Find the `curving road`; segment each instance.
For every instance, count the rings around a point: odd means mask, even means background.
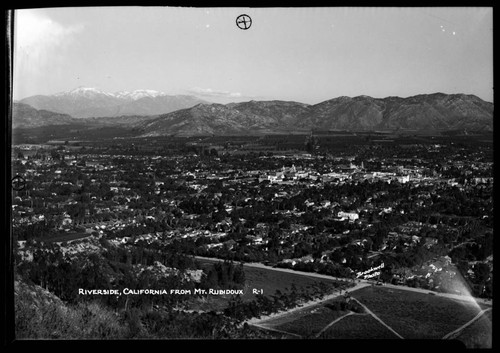
[[[479,312],[475,317],[457,329],[449,333],[442,338],[443,339],[451,339],[455,338],[455,336],[459,335],[465,328],[469,326],[475,322],[482,316],[487,312],[492,310],[492,308],[488,308]]]
[[[403,290],[443,297],[450,299],[465,301],[474,303],[478,303],[491,306],[493,304],[492,300],[481,298],[473,297],[469,295],[463,295],[447,293],[434,292],[427,289],[408,287],[408,286],[388,284],[384,284],[384,287],[399,290]],[[267,266],[261,263],[244,263],[242,264],[247,267],[257,268],[275,271],[290,273],[309,277],[340,281],[353,283],[350,279],[334,277],[332,276],[310,272],[305,272],[284,268],[279,268]],[[353,287],[349,289],[350,292],[374,284],[374,281],[360,279],[356,279],[354,282],[365,285]],[[194,258],[207,261],[218,262],[224,261],[223,259],[194,256]]]
[[[289,315],[289,314],[297,311],[301,311],[309,307],[320,304],[326,301],[333,299],[342,295],[340,291],[336,291],[332,294],[330,294],[318,299],[313,300],[303,303],[299,306],[289,309],[285,311],[282,311],[268,315],[262,315],[258,318],[256,317],[246,320],[246,323],[253,325],[259,326],[258,324],[277,317],[285,315]],[[363,283],[358,283],[353,287],[348,290],[352,291],[360,289],[364,287],[369,286],[369,284]]]

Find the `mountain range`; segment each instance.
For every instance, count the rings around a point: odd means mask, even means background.
[[[12,128],[39,127],[50,125],[71,125],[79,122],[79,120],[74,118],[67,114],[63,114],[45,110],[38,110],[26,104],[20,103],[13,103],[12,122]]]
[[[433,93],[414,96],[406,98],[390,97],[379,99],[366,96],[351,97],[341,97],[325,101],[310,107],[310,111],[306,114],[299,116],[295,123],[301,127],[314,127],[318,129],[371,130],[398,130],[402,129],[419,130],[455,130],[460,129],[483,130],[492,130],[493,120],[493,104],[482,100],[474,95]]]
[[[185,108],[188,108],[200,103],[209,103],[196,97],[187,95],[168,95],[162,92],[151,90],[136,90],[132,92],[124,91],[113,93],[106,92],[93,88],[80,87],[71,91],[50,95],[36,95],[22,99],[18,102],[27,104],[37,109],[41,109],[69,115],[75,118],[100,117],[113,117],[131,115],[152,115],[163,114]]]
[[[418,130],[436,131],[453,130],[470,130],[493,131],[493,104],[471,95],[456,94],[450,95],[437,93],[426,95],[420,95],[407,98],[393,97],[378,99],[366,96],[351,97],[341,97],[325,101],[315,105],[309,105],[295,102],[275,101],[255,101],[223,105],[217,104],[199,104],[191,108],[169,113],[147,121],[138,123],[142,136],[157,136],[173,134],[183,136],[210,134],[227,134],[285,132],[317,130],[385,131]]]
[[[493,131],[493,103],[487,102],[473,95],[436,93],[419,95],[405,98],[398,97],[376,98],[365,96],[335,98],[313,105],[289,101],[253,101],[237,103],[222,104],[199,102],[193,97],[180,100],[182,96],[165,96],[161,92],[149,91],[120,92],[115,94],[104,93],[93,89],[81,89],[51,97],[51,104],[55,104],[52,115],[46,109],[33,111],[26,106],[27,102],[41,103],[47,96],[36,96],[24,99],[19,103],[14,103],[13,127],[31,127],[54,124],[73,124],[77,121],[92,126],[99,125],[129,127],[134,129],[140,137],[174,135],[178,136],[252,134],[308,131],[313,130],[388,131],[429,130],[433,131],[460,130]],[[117,100],[141,107],[143,113],[125,114],[127,105],[123,104],[119,110],[113,110],[113,114],[90,118],[81,118],[87,116],[95,116],[88,111],[112,109],[106,103]],[[158,112],[162,103],[174,98],[178,105],[192,105],[172,111]],[[76,119],[70,112],[79,110],[81,119]],[[57,106],[58,96],[62,104]]]

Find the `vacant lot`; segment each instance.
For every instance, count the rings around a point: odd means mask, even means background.
[[[367,287],[351,293],[353,296],[365,305],[376,315],[404,338],[415,339],[439,339],[472,319],[482,309],[476,304],[453,300],[432,295],[379,287]]]

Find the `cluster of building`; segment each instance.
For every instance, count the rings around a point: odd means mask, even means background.
[[[248,160],[214,157],[207,159],[192,155],[169,156],[98,154],[62,148],[18,146],[13,153],[13,170],[27,180],[27,188],[13,193],[13,213],[15,226],[47,222],[48,212],[54,215],[55,229],[70,233],[82,233],[82,237],[92,235],[113,238],[113,234],[121,234],[118,244],[169,242],[173,239],[188,239],[209,238],[209,242],[202,242],[205,248],[215,250],[220,248],[237,249],[239,244],[225,236],[236,228],[236,223],[245,225],[246,219],[233,220],[231,215],[238,209],[256,207],[256,202],[269,202],[280,205],[309,190],[319,190],[326,186],[359,185],[365,183],[399,184],[419,190],[406,200],[388,199],[387,190],[380,189],[362,199],[355,195],[345,195],[337,199],[327,198],[306,198],[300,207],[276,208],[273,212],[292,225],[281,232],[279,241],[283,253],[290,252],[304,239],[311,241],[311,227],[302,224],[304,215],[319,213],[337,222],[339,231],[327,236],[338,240],[349,239],[346,243],[364,249],[369,243],[365,233],[369,234],[375,219],[389,215],[407,215],[415,209],[430,208],[443,189],[455,187],[461,192],[492,184],[493,178],[487,174],[493,163],[481,162],[465,165],[455,176],[445,160],[439,167],[435,161],[413,159],[409,161],[386,158],[375,168],[372,160],[354,162],[355,158],[325,159],[318,160],[308,154],[275,156],[261,156]],[[406,221],[394,228],[378,249],[370,249],[370,258],[393,250],[401,240],[404,247],[410,247],[421,241],[422,236],[418,233],[424,225]],[[199,213],[186,211],[181,204],[185,199],[198,203],[207,199],[211,202],[205,212],[211,215],[220,211],[219,202],[226,215],[209,227],[201,222]],[[246,226],[248,232],[245,245],[264,252],[270,243],[266,225]],[[160,231],[123,236],[125,230],[144,227],[147,223],[169,225]],[[424,236],[423,240],[428,247],[436,246],[436,239]],[[71,210],[81,206],[85,209],[76,218]],[[310,257],[302,256],[294,262],[311,261]],[[87,201],[81,201],[83,193]]]

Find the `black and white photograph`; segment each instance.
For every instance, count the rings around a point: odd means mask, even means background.
[[[10,85],[8,205],[12,276],[14,341],[78,341],[105,340],[315,341],[398,342],[402,340],[449,343],[470,349],[493,348],[493,7],[294,7],[74,6],[9,9]]]

